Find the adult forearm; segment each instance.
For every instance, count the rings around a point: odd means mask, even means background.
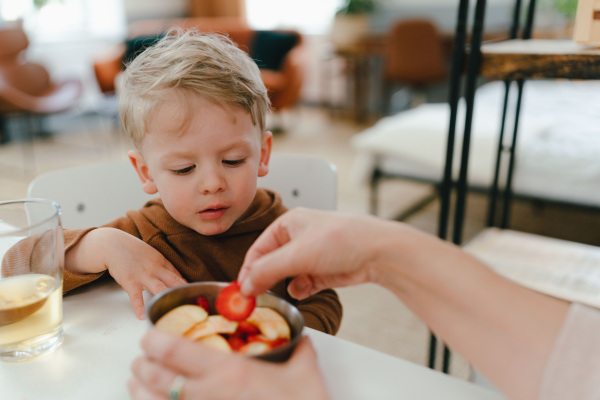
[[[535,398],[545,363],[568,308],[567,303],[529,290],[501,277],[456,246],[418,232],[410,232],[408,227],[398,224],[395,234],[390,230],[373,251],[380,256],[377,263],[377,282],[393,292],[425,322],[450,348],[463,356],[512,398]]]
[[[568,303],[531,291],[501,277],[457,246],[417,230],[408,225],[367,216],[352,216],[297,209],[288,212],[273,223],[257,240],[247,253],[240,278],[245,295],[256,295],[284,277],[297,276],[287,288],[295,298],[303,298],[325,288],[340,287],[374,281],[393,292],[409,307],[445,342],[455,351],[461,354],[512,398],[535,398],[543,370],[558,332],[568,308]]]

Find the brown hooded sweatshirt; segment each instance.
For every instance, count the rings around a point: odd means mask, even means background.
[[[144,241],[159,251],[180,273],[188,282],[207,281],[235,281],[247,250],[270,223],[287,210],[276,193],[259,188],[253,201],[249,208],[229,230],[221,234],[209,236],[202,235],[176,222],[166,210],[160,199],[150,200],[142,209],[135,211],[128,211],[126,217],[119,218],[103,226],[122,230]],[[286,299],[296,306],[304,316],[306,326],[334,335],[341,324],[342,306],[334,290],[325,290],[301,301],[294,300],[286,293],[287,282],[280,282],[270,289],[277,295]],[[64,293],[95,280],[108,273],[79,274],[64,270]],[[64,230],[66,252],[79,242],[84,235],[94,228],[75,230]]]

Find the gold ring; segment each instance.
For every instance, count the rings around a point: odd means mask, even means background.
[[[180,400],[181,398],[181,393],[183,386],[185,382],[185,377],[181,375],[177,375],[173,381],[173,382],[170,387],[168,392],[170,400]]]

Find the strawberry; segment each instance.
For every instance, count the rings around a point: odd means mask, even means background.
[[[256,342],[268,343],[269,341],[269,340],[260,334],[249,334],[247,337],[246,341],[249,343]]]
[[[258,328],[253,324],[252,324],[247,321],[239,321],[237,329],[237,332],[244,335],[252,334],[256,334],[260,332]]]
[[[221,290],[215,302],[215,307],[217,312],[224,317],[232,321],[241,321],[246,319],[252,312],[256,304],[256,300],[255,297],[247,297],[241,294],[240,287],[237,282],[232,282],[230,285]]]
[[[205,297],[201,296],[199,296],[196,300],[196,304],[204,309],[210,314],[210,306],[209,302]]]
[[[290,340],[286,338],[279,338],[271,340],[267,339],[267,338],[260,334],[249,334],[246,339],[247,343],[251,343],[258,342],[267,344],[270,348],[274,348],[285,345],[286,344],[290,342]]]
[[[237,351],[245,345],[246,345],[246,343],[242,338],[238,336],[233,335],[228,338],[228,342],[232,350]]]

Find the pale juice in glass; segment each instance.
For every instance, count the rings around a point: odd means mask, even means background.
[[[0,346],[14,347],[16,352],[20,348],[26,349],[46,341],[48,336],[53,336],[61,329],[62,321],[62,285],[50,276],[38,274],[28,274],[0,279]]]
[[[56,349],[63,343],[62,315],[62,284],[64,261],[64,242],[60,217],[60,207],[56,202],[42,199],[24,199],[0,202],[0,361],[26,361]]]

